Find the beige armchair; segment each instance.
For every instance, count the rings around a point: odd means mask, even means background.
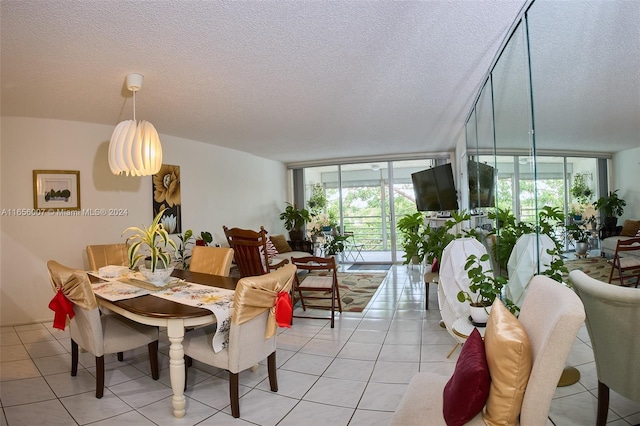
[[[585,318],[584,308],[575,293],[563,285],[545,276],[534,276],[529,285],[522,306],[519,320],[526,332],[531,343],[533,364],[524,396],[520,416],[520,425],[533,426],[552,424],[548,419],[549,408],[566,360],[579,329]],[[443,390],[449,378],[441,375],[430,373],[418,373],[413,378],[390,423],[394,426],[428,425],[433,426],[446,425],[443,415]],[[485,425],[480,413],[467,424],[472,425]]]
[[[195,246],[192,251],[191,259],[190,263],[189,270],[193,272],[205,273],[213,275],[225,276],[229,276],[231,264],[234,256],[234,250],[230,248],[218,247]]]
[[[640,333],[637,328],[640,323],[640,290],[613,285],[592,278],[581,271],[570,271],[569,278],[576,292],[583,302],[586,313],[586,324],[594,354],[598,380],[598,404],[597,425],[606,425],[609,401],[609,388],[613,390],[624,397],[640,403],[640,365],[638,361],[638,348],[640,348]]]
[[[97,302],[86,272],[72,269],[51,260],[47,263],[51,282],[54,292],[62,291],[66,298],[74,304],[73,309],[75,315],[70,323],[72,366],[71,375],[76,377],[78,365],[78,346],[95,356],[96,368],[96,398],[102,398],[104,390],[104,354],[118,353],[118,359],[122,360],[122,352],[147,345],[153,379],[157,380],[159,376],[157,355],[158,345],[158,328],[140,324],[129,320],[119,315],[100,315]]]
[[[281,268],[264,275],[242,278],[237,285],[234,298],[234,310],[230,325],[228,345],[219,352],[213,352],[212,341],[217,326],[225,326],[220,324],[200,328],[186,334],[183,343],[186,360],[185,368],[191,359],[219,368],[227,370],[229,374],[230,399],[232,415],[236,418],[240,416],[239,401],[239,373],[255,365],[266,358],[268,363],[268,372],[271,391],[278,391],[276,372],[276,325],[272,310],[279,292],[290,292],[296,270],[294,265],[286,265]]]
[[[129,266],[128,251],[127,245],[123,243],[119,243],[117,244],[93,245],[87,246],[87,253],[90,267],[92,271],[96,271],[100,268],[108,265]]]

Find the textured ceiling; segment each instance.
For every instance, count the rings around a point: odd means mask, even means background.
[[[463,131],[464,121],[488,67],[525,0],[468,0],[392,2],[321,1],[313,2],[265,1],[261,2],[167,1],[113,1],[1,0],[1,107],[3,116],[26,116],[91,122],[113,125],[132,116],[132,101],[123,81],[130,71],[145,74],[145,86],[136,98],[137,118],[151,121],[161,133],[232,148],[286,163],[347,157],[450,151]]]

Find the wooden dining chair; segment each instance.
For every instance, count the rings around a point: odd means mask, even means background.
[[[117,244],[93,245],[89,245],[86,247],[90,268],[92,271],[96,271],[100,268],[108,265],[129,266],[128,249],[127,245],[123,243],[119,243]]]
[[[231,264],[234,256],[234,250],[231,248],[218,247],[200,246],[195,246],[192,251],[191,259],[189,267],[189,270],[193,272],[203,273],[222,276],[229,276]]]
[[[300,278],[297,273],[294,282],[294,305],[297,300],[300,300],[302,308],[306,312],[306,308],[325,309],[330,310],[330,320],[331,328],[334,328],[336,308],[341,314],[342,308],[337,277],[337,269],[335,257],[325,257],[309,256],[300,258],[292,257],[291,262],[300,270],[305,270],[314,274],[307,273]],[[318,300],[330,300],[325,304],[319,304]],[[319,318],[326,319],[323,317],[313,317],[305,316],[305,318]]]
[[[73,309],[74,315],[69,324],[70,329],[72,362],[71,375],[76,377],[78,366],[78,346],[95,356],[96,370],[96,398],[102,398],[104,391],[104,354],[120,353],[147,345],[150,362],[152,377],[156,381],[159,377],[158,360],[157,356],[158,346],[158,328],[137,323],[115,314],[111,315],[100,315],[96,299],[86,272],[66,267],[52,260],[48,260],[47,265],[52,286],[55,293],[61,290],[65,297],[74,304]]]
[[[222,226],[229,246],[234,249],[234,259],[242,278],[250,276],[254,276],[263,275],[281,267],[289,262],[286,259],[277,263],[271,263],[267,251],[267,232],[262,225],[259,232],[251,230],[236,228],[230,228]]]
[[[640,238],[632,238],[624,240],[618,240],[613,259],[611,261],[612,266],[608,283],[613,281],[614,274],[617,270],[620,285],[624,285],[624,280],[626,279],[635,277],[635,287],[637,287],[640,282]],[[633,256],[631,252],[637,252]]]
[[[211,343],[218,324],[203,327],[187,333],[182,343],[185,355],[185,373],[192,359],[228,371],[231,410],[233,417],[240,417],[239,400],[239,373],[254,366],[266,358],[271,392],[278,392],[276,370],[276,340],[277,330],[274,307],[281,291],[289,294],[297,268],[292,265],[286,265],[279,269],[264,275],[241,278],[237,285],[234,297],[234,309],[230,323],[228,343],[225,348],[215,353]]]

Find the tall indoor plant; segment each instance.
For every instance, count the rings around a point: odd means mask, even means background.
[[[622,216],[626,202],[624,199],[619,198],[618,194],[618,190],[614,190],[607,196],[600,197],[593,205],[596,209],[601,211],[604,216],[604,226],[608,229],[616,228],[618,217]]]
[[[305,223],[311,221],[311,217],[309,211],[303,208],[298,210],[297,205],[288,203],[288,204],[284,211],[280,215],[280,219],[284,221],[284,228],[289,231],[289,236],[292,241],[304,240],[304,235]]]
[[[405,253],[405,259],[404,264],[408,264],[410,262],[417,264],[421,262],[424,257],[424,250],[422,250],[424,243],[424,236],[422,231],[424,228],[424,216],[422,212],[417,212],[412,214],[406,214],[399,219],[397,225],[398,230],[402,239],[402,246]]]

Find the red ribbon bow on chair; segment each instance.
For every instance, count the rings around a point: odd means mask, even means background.
[[[275,318],[277,323],[279,327],[291,328],[292,314],[293,308],[291,300],[289,293],[285,291],[282,291],[278,293],[275,305]]]
[[[70,319],[74,317],[73,303],[66,298],[61,289],[60,288],[49,304],[48,307],[55,312],[53,327],[64,331],[66,324],[66,318],[68,315]]]

